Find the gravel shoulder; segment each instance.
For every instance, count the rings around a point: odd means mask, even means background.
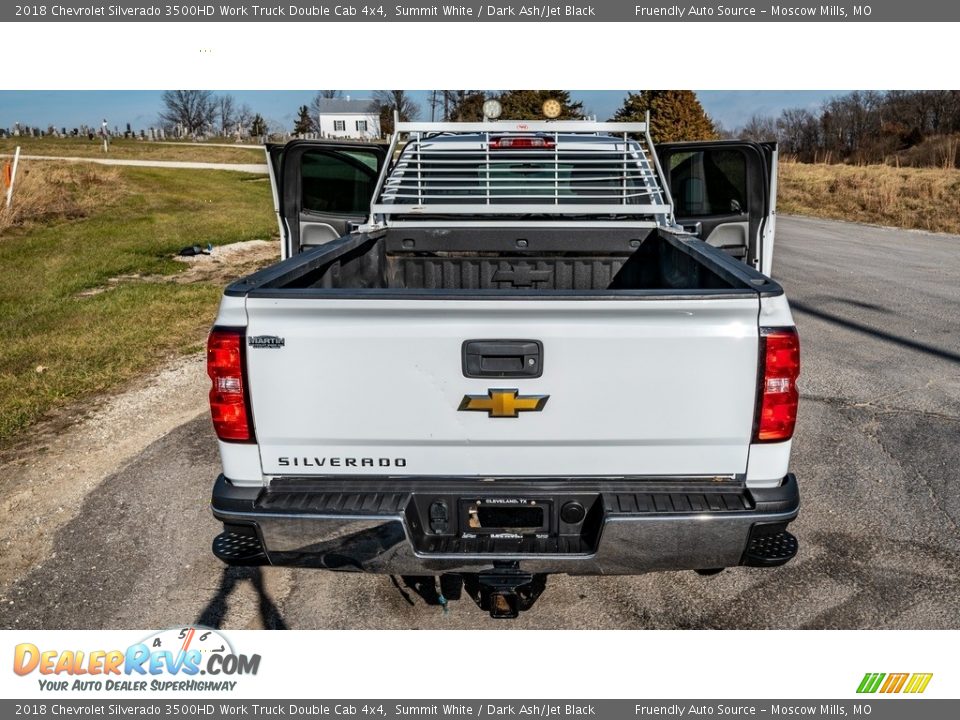
[[[118,471],[155,441],[206,411],[206,392],[208,384],[203,355],[195,354],[174,360],[133,387],[89,405],[57,413],[55,418],[34,428],[29,438],[6,452],[0,463],[3,490],[0,512],[4,520],[0,528],[0,584],[8,582],[51,556],[56,533],[74,518],[82,508],[84,499],[110,475]]]

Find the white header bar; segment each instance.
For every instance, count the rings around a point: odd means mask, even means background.
[[[518,121],[514,120],[498,121],[483,122],[400,122],[395,125],[398,132],[421,133],[521,133],[538,132],[561,133],[646,133],[647,127],[646,122],[600,122],[580,120],[553,121],[547,120],[536,121],[530,120]]]

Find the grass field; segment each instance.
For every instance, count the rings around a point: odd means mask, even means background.
[[[960,234],[960,170],[927,168],[897,168],[881,165],[863,166],[781,163],[777,211],[787,214],[797,214],[856,222]]]
[[[206,162],[217,163],[265,163],[264,149],[254,146],[224,147],[199,143],[156,143],[134,140],[116,139],[111,142],[109,153],[103,153],[101,141],[84,138],[59,138],[49,137],[39,138],[20,137],[16,138],[0,138],[0,154],[12,154],[19,144],[22,154],[69,157],[87,157],[127,159]]]
[[[51,163],[34,163],[31,174],[39,187],[39,210],[0,231],[0,445],[53,409],[113,388],[157,366],[173,354],[199,349],[214,317],[222,288],[222,283],[178,283],[125,281],[108,284],[111,277],[143,275],[171,275],[186,269],[170,257],[186,245],[211,243],[217,245],[258,238],[270,238],[276,231],[268,179],[232,172],[94,166],[80,164],[60,169],[61,176],[41,177],[58,169]],[[93,294],[83,292],[109,285],[110,290]]]

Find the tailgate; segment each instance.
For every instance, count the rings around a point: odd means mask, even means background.
[[[265,475],[563,476],[725,475],[745,472],[754,414],[758,355],[758,298],[554,301],[518,300],[477,301],[280,299],[247,298],[248,336],[276,336],[284,340],[246,348],[253,418]],[[465,378],[461,353],[464,340],[528,339],[542,342],[542,375],[536,379]],[[515,418],[460,410],[468,395],[486,397],[496,389],[517,390],[519,396],[549,396],[545,403],[528,402]]]

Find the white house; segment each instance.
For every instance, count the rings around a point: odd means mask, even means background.
[[[374,140],[380,137],[380,126],[379,115],[370,99],[351,99],[349,96],[345,98],[320,99],[317,117],[321,138],[332,138]]]

